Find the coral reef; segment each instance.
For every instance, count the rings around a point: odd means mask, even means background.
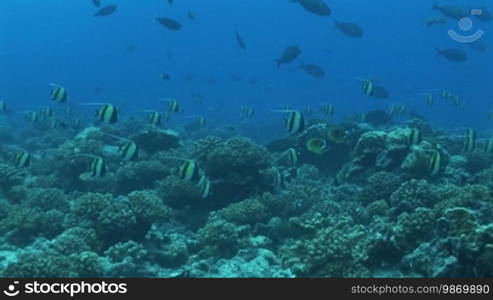
[[[416,277],[491,277],[493,266],[493,168],[489,167],[492,156],[479,149],[463,154],[463,141],[430,127],[422,118],[414,118],[401,125],[392,122],[388,113],[376,110],[367,115],[367,123],[351,122],[335,123],[320,119],[309,120],[303,132],[287,135],[264,146],[251,139],[238,135],[243,129],[186,130],[182,128],[164,130],[149,126],[144,121],[126,120],[119,124],[96,127],[71,127],[56,134],[47,128],[19,131],[19,147],[31,152],[32,162],[28,168],[13,164],[15,152],[7,147],[0,148],[0,230],[1,234],[0,273],[5,277],[370,277],[393,276]],[[122,159],[120,146],[126,141],[133,141],[140,149],[139,156],[132,160]],[[183,176],[183,162],[194,162],[193,176]],[[94,157],[104,160],[105,172],[95,172]],[[293,162],[282,160],[288,148],[295,157]],[[440,161],[430,173],[430,162],[438,156]],[[217,136],[206,135],[215,131]]]
[[[0,164],[0,189],[4,192],[8,192],[10,188],[23,182],[25,173],[22,171],[6,164]]]
[[[308,277],[366,277],[370,275],[370,271],[365,267],[365,263],[368,258],[368,252],[370,251],[371,243],[364,228],[360,226],[352,226],[348,220],[335,223],[330,226],[318,230],[311,239],[294,241],[285,245],[280,251],[284,266],[289,267],[297,276]]]

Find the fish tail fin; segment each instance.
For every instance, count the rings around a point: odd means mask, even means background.
[[[436,48],[435,47],[436,53],[435,57],[436,56],[440,56],[442,53],[442,51],[440,49]]]
[[[277,66],[277,68],[280,68],[281,63],[280,59],[275,59],[274,61],[276,62]]]
[[[334,28],[337,28],[335,29],[339,28],[339,24],[340,24],[336,19],[334,22]]]

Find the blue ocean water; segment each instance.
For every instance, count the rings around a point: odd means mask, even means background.
[[[3,233],[1,270],[3,276],[137,276],[250,277],[491,276],[491,269],[471,268],[491,256],[491,249],[474,250],[475,262],[462,262],[455,251],[434,260],[456,260],[429,268],[412,267],[430,247],[455,242],[463,235],[473,243],[473,230],[486,230],[492,207],[489,142],[491,135],[491,112],[492,4],[485,0],[392,1],[378,0],[304,0],[238,1],[160,0],[102,0],[99,7],[89,0],[0,1],[0,98],[8,107],[0,114],[0,177]],[[94,270],[81,270],[73,266],[70,272],[29,274],[25,265],[31,256],[50,254],[76,264],[83,252],[90,253]],[[378,239],[346,241],[332,256],[319,257],[295,243],[312,243],[322,249],[336,247],[332,235],[348,235],[355,232],[371,232]],[[432,236],[406,229],[405,219],[446,219],[447,234]],[[75,228],[91,232],[72,236],[96,236],[78,251],[61,250],[57,245]],[[143,153],[135,163],[118,159],[117,148],[124,142],[135,141]],[[204,187],[198,178],[209,181],[212,191],[205,195],[208,205],[196,204],[184,190]],[[275,61],[292,44],[302,49],[299,57],[278,67]],[[106,125],[100,109],[110,102],[118,111],[118,123]],[[364,83],[386,88],[390,95],[384,99],[361,91]],[[377,124],[353,117],[378,110],[389,120]],[[450,37],[449,30],[468,37],[481,30],[485,33],[474,43],[462,43]],[[13,210],[37,216],[32,228],[17,228],[20,217]],[[149,129],[146,116],[153,110],[171,119]],[[67,102],[50,99],[50,83],[66,89]],[[183,160],[198,162],[196,178],[185,180]],[[322,17],[302,6],[325,3],[332,13]],[[304,128],[287,129],[294,111],[303,113]],[[183,26],[179,31],[170,30],[156,20],[160,17],[172,18]],[[299,162],[287,167],[280,162],[290,148],[295,150]],[[363,36],[352,37],[336,22],[360,26]],[[320,78],[303,71],[302,64],[321,67],[326,75]],[[235,272],[235,265],[257,264],[258,273]],[[356,258],[347,245],[361,242],[365,259]],[[387,193],[379,194],[386,185],[377,182],[399,177],[399,181]],[[102,175],[94,170],[94,158],[101,158],[108,167]],[[116,5],[116,12],[106,16],[93,16],[106,5]],[[332,127],[344,128],[342,141],[326,135]],[[318,152],[306,146],[311,137],[324,144]],[[94,216],[90,207],[111,213],[112,217]],[[265,267],[255,259],[266,255],[274,266]],[[181,106],[178,114],[168,110],[172,98]],[[140,208],[132,207],[132,193],[143,199]],[[19,164],[21,152],[31,155],[29,165]],[[330,269],[325,264],[335,259],[341,261],[340,269]],[[166,129],[180,136],[168,146]],[[206,119],[206,126],[198,129],[195,123],[199,115]],[[416,128],[417,140],[400,131]],[[37,121],[25,120],[30,111],[40,114]],[[330,103],[335,113],[327,115],[320,110]],[[254,108],[253,116],[245,117],[241,107]],[[42,115],[42,108],[51,107],[55,117]],[[281,208],[267,197],[266,192],[284,203]],[[382,142],[370,134],[395,136]],[[93,172],[91,181],[79,178],[86,171]],[[465,229],[456,227],[459,218],[470,225]],[[247,49],[240,48],[235,32],[239,33]],[[57,228],[42,227],[54,217]],[[133,260],[127,267],[120,256],[127,255]],[[437,55],[437,49],[456,51],[450,54]],[[121,230],[132,234],[112,240]],[[466,61],[457,61],[457,52],[466,55]],[[450,16],[464,9],[468,16]],[[306,226],[316,215],[318,225]],[[481,15],[469,15],[473,9],[481,9]],[[439,225],[424,222],[421,226],[433,228]],[[135,249],[147,254],[136,259]],[[121,218],[134,221],[120,226]],[[433,104],[425,101],[428,94],[433,96]],[[403,107],[402,113],[395,113],[392,108]],[[205,270],[196,267],[197,263],[209,266]],[[473,27],[463,29],[469,19]],[[469,198],[482,198],[474,204]],[[338,173],[347,179],[339,182]],[[117,135],[116,140],[103,134]]]

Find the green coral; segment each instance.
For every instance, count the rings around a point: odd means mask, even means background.
[[[24,181],[25,175],[25,173],[21,170],[6,164],[0,164],[0,190],[6,192],[12,187],[20,184]]]
[[[3,220],[8,216],[10,209],[11,211],[11,206],[9,202],[7,200],[0,197],[0,220]],[[1,221],[0,222],[1,225]]]
[[[147,261],[149,258],[148,252],[144,246],[130,239],[129,241],[117,243],[109,248],[105,253],[106,257],[110,260],[111,264],[107,264],[105,271],[105,276],[118,277],[145,277],[156,276],[155,272],[149,272],[145,266]]]
[[[270,166],[271,156],[269,152],[263,147],[259,146],[249,139],[242,137],[234,137],[225,141],[208,153],[207,160],[208,170],[212,176],[224,177],[224,174],[232,172],[239,173],[252,172],[248,170],[258,170],[266,168]]]
[[[477,222],[472,211],[463,207],[453,207],[455,208],[450,208],[444,211],[444,215],[450,225],[450,235],[457,237],[463,234],[467,235],[474,231],[478,226]]]
[[[371,248],[371,241],[368,234],[362,226],[352,225],[350,220],[342,220],[329,226],[319,229],[312,238],[296,240],[283,246],[280,250],[281,257],[284,266],[289,268],[299,277],[369,277],[371,273],[365,265],[369,257],[369,253]]]
[[[359,199],[364,203],[370,203],[375,201],[382,200],[388,201],[393,192],[398,189],[401,183],[400,177],[395,174],[388,172],[384,171],[380,171],[373,174],[368,178],[368,183],[364,187],[360,195]]]
[[[398,218],[397,223],[393,231],[392,240],[397,248],[406,251],[412,250],[422,242],[427,241],[432,238],[433,228],[435,221],[435,217],[431,209],[420,207],[411,213],[405,212],[399,215]]]
[[[60,278],[65,277],[76,277],[78,274],[73,271],[72,264],[72,260],[67,256],[61,254],[54,250],[44,250],[46,251],[30,252],[21,253],[18,257],[17,262],[8,265],[3,274],[4,277],[18,277],[23,278],[30,277],[28,278],[37,277]]]
[[[73,270],[77,275],[77,277],[87,278],[88,277],[101,277],[103,274],[103,269],[102,262],[100,258],[96,253],[89,251],[85,251],[79,254],[74,254],[70,256],[71,261]]]
[[[424,207],[430,207],[436,203],[441,199],[435,194],[433,189],[431,185],[425,180],[420,180],[412,179],[401,184],[399,188],[393,193],[390,198],[390,202],[392,206],[396,207],[405,203],[409,205],[413,208]]]
[[[56,209],[51,209],[44,212],[41,225],[42,234],[47,237],[51,238],[62,232],[66,227],[65,219],[66,213]]]
[[[367,206],[367,209],[369,216],[386,216],[388,213],[390,208],[388,204],[385,200],[379,200],[371,203]]]
[[[198,230],[197,237],[203,248],[202,255],[207,257],[211,256],[222,257],[232,257],[237,251],[239,247],[239,241],[240,237],[236,225],[232,223],[213,216],[208,221],[203,227]]]
[[[53,244],[57,251],[65,253],[78,253],[89,249],[93,251],[98,251],[101,246],[101,242],[98,238],[95,229],[91,228],[73,227],[66,230],[54,240]],[[73,243],[80,243],[80,247],[75,247],[69,244]],[[59,246],[55,246],[58,242]],[[75,249],[75,251],[69,250],[71,249]]]
[[[468,181],[469,183],[486,185],[487,186],[491,188],[493,188],[493,167],[489,167],[491,168],[488,168],[478,172],[471,177]]]
[[[113,200],[111,204],[105,207],[98,216],[97,223],[97,232],[101,233],[105,243],[112,243],[130,236],[134,233],[137,220],[135,215],[128,203],[121,201]]]
[[[206,174],[214,180],[217,179],[215,186],[214,193],[215,197],[218,201],[217,206],[243,199],[262,191],[272,190],[272,185],[264,181],[265,177],[261,176],[262,170],[271,168],[272,156],[265,148],[256,144],[252,141],[246,138],[240,137],[233,137],[218,145],[209,152],[203,160],[202,164]]]
[[[435,186],[435,194],[440,195],[441,201],[434,205],[433,210],[436,215],[443,215],[446,210],[458,207],[472,208],[480,202],[493,203],[492,191],[487,186],[481,185],[466,185],[461,187],[459,186],[447,184],[448,185]]]
[[[81,231],[82,230],[88,230],[80,228],[80,229],[73,228],[64,232],[55,238],[51,243],[51,248],[55,249],[58,252],[64,255],[68,256],[73,254],[77,254],[82,252],[91,250],[91,246],[87,243],[85,239],[80,236],[82,234],[90,234],[92,233]]]
[[[113,198],[112,194],[90,193],[85,193],[73,201],[71,208],[71,212],[80,217],[86,218],[92,220],[96,220],[103,209],[105,209],[111,202]]]
[[[39,208],[35,208],[23,205],[12,205],[5,219],[0,221],[0,231],[5,234],[11,231],[17,232],[16,236],[23,238],[28,238],[33,236],[41,232],[42,228],[43,218],[43,212]]]
[[[257,197],[259,201],[267,207],[269,216],[276,216],[287,217],[299,215],[306,211],[315,204],[323,201],[325,197],[323,186],[320,182],[312,180],[302,180],[291,183],[279,193],[275,194],[265,193]]]
[[[234,203],[230,204],[224,208],[217,212],[220,217],[229,222],[240,224],[255,224],[267,220],[269,216],[269,212],[264,204],[258,198],[254,197]]]
[[[171,213],[170,209],[163,204],[162,200],[153,193],[146,191],[134,191],[127,196],[129,203],[130,207],[134,213],[136,218],[138,222],[145,224],[151,224],[158,221],[162,221],[167,220]]]
[[[37,252],[25,252],[20,254],[17,261],[7,266],[3,273],[3,277],[39,277],[43,278],[84,277],[100,277],[104,273],[100,259],[96,253],[88,251],[68,256],[60,253],[52,249],[45,249]]]
[[[128,241],[117,243],[103,253],[114,262],[121,262],[127,259],[129,259],[136,263],[140,263],[144,262],[147,258],[148,254],[147,250],[145,249],[143,245],[131,240]]]
[[[55,209],[66,213],[69,209],[69,203],[62,191],[56,188],[34,188],[28,190],[28,195],[23,203],[30,206],[34,207],[38,207],[43,210]]]
[[[21,202],[21,201],[27,197],[29,193],[29,189],[26,186],[22,185],[15,185],[10,188],[7,194],[7,198],[11,200],[12,202],[17,203]]]

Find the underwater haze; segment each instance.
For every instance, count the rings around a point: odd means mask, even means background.
[[[0,2],[0,276],[5,277],[481,277],[493,277],[493,105],[491,99],[493,44],[493,4],[486,0],[269,0],[204,1],[198,0],[19,0]]]

